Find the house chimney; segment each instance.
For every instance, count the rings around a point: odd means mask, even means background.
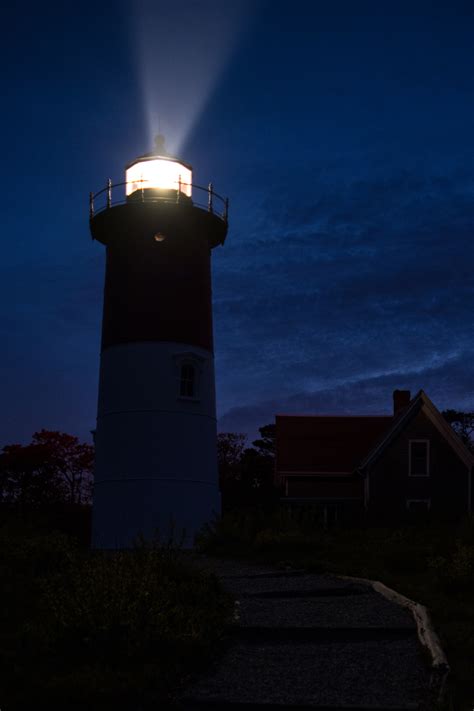
[[[411,394],[409,390],[398,390],[398,389],[393,392],[393,413],[395,417],[398,413],[402,410],[406,408],[410,403],[411,398]]]

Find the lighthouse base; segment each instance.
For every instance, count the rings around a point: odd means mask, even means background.
[[[220,513],[220,495],[218,485],[213,353],[190,344],[167,342],[144,342],[118,345],[104,350],[101,357],[98,418],[95,439],[96,454],[93,511],[93,546],[99,548],[129,548],[141,536],[166,544],[170,539],[188,548],[193,546],[195,534]],[[190,371],[193,377],[191,393],[187,388]]]
[[[143,480],[140,481],[103,482],[96,487],[94,494],[94,509],[99,515],[93,517],[93,547],[101,549],[118,549],[131,548],[142,539],[162,545],[174,544],[189,549],[194,547],[196,534],[220,512],[220,494],[216,485],[184,480]]]

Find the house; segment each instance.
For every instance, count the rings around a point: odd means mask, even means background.
[[[455,520],[473,511],[473,478],[474,456],[458,437],[422,389],[412,400],[410,391],[396,390],[393,394],[393,416],[276,416],[276,438],[275,483],[282,493],[281,502],[291,506],[312,505],[318,510],[325,524],[341,521],[350,522],[365,518],[393,523],[426,515],[439,519]]]

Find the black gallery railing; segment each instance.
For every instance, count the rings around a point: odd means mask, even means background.
[[[90,192],[89,203],[89,215],[91,220],[97,214],[116,205],[139,201],[145,203],[169,203],[178,204],[182,202],[190,203],[191,198],[185,193],[191,188],[193,193],[192,204],[215,215],[227,223],[228,217],[229,200],[215,192],[211,182],[207,187],[176,181],[176,189],[169,189],[163,190],[163,194],[158,194],[155,190],[146,184],[150,182],[145,180],[128,182],[114,183],[109,179],[105,188],[95,193]],[[121,190],[119,200],[113,196],[113,189],[127,186],[132,184],[135,189],[124,197]],[[196,192],[198,196],[198,201],[194,200]]]

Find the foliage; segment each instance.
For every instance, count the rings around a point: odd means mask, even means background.
[[[272,423],[261,427],[259,430],[261,438],[252,442],[253,446],[257,451],[260,456],[268,456],[274,458],[276,451],[276,425]]]
[[[264,425],[259,430],[261,438],[253,441],[253,447],[245,447],[246,436],[242,434],[232,433],[221,433],[218,437],[218,460],[220,479],[224,510],[237,509],[253,506],[272,508],[275,504],[279,495],[274,483],[275,429],[275,424]]]
[[[252,488],[259,489],[260,499],[262,503],[267,498],[271,498],[272,491],[274,488],[274,471],[275,449],[276,427],[273,423],[259,428],[261,438],[253,441],[253,447],[245,450],[242,460],[242,471],[243,479],[247,481]]]
[[[5,446],[0,455],[0,494],[2,503],[13,503],[23,506],[33,506],[53,504],[63,500],[65,493],[64,486],[56,472],[44,456],[43,448],[33,444],[26,446],[13,444]]]
[[[455,548],[449,557],[439,556],[432,557],[429,562],[430,567],[436,572],[437,583],[446,590],[451,592],[466,589],[470,590],[474,593],[474,545],[467,545],[458,540]]]
[[[240,466],[245,447],[246,439],[246,435],[241,433],[224,432],[217,435],[217,453],[219,476],[222,483],[231,479],[240,479]]]
[[[215,599],[218,595],[217,579],[194,573],[180,562],[173,549],[164,550],[158,547],[142,545],[131,551],[118,551],[111,554],[98,552],[86,558],[71,571],[66,586],[61,573],[43,581],[44,601],[49,613],[42,621],[42,630],[51,632],[54,645],[61,643],[69,647],[72,637],[75,654],[80,647],[88,659],[92,655],[103,660],[122,664],[125,658],[142,659],[173,646],[178,641],[189,643],[208,638],[215,628],[222,611]],[[209,597],[213,598],[214,604],[208,608]]]
[[[22,506],[41,506],[60,503],[79,504],[90,503],[92,495],[94,449],[91,445],[79,442],[78,438],[62,432],[42,430],[33,434],[31,443],[27,445],[14,444],[5,446],[0,454],[0,502]]]
[[[320,545],[326,534],[324,530],[315,524],[316,512],[310,508],[293,513],[282,507],[275,506],[272,510],[254,507],[230,511],[215,519],[204,527],[196,542],[201,551],[219,555],[232,554],[245,557],[249,555],[255,555],[263,559],[273,553],[279,558],[286,551],[295,548],[299,551],[304,550],[313,550]]]
[[[467,413],[458,411],[451,409],[449,409],[442,412],[443,416],[470,451],[474,453],[474,412],[469,412]]]
[[[84,552],[64,536],[39,533],[35,530],[3,527],[0,531],[0,573],[4,582],[0,594],[1,619],[0,634],[0,677],[6,708],[24,707],[33,701],[61,707],[74,697],[77,703],[87,703],[88,708],[104,708],[104,704],[118,702],[140,705],[163,703],[183,676],[198,670],[211,658],[214,645],[232,614],[233,604],[229,596],[222,591],[216,577],[193,569],[177,546],[138,542],[132,551]]]

